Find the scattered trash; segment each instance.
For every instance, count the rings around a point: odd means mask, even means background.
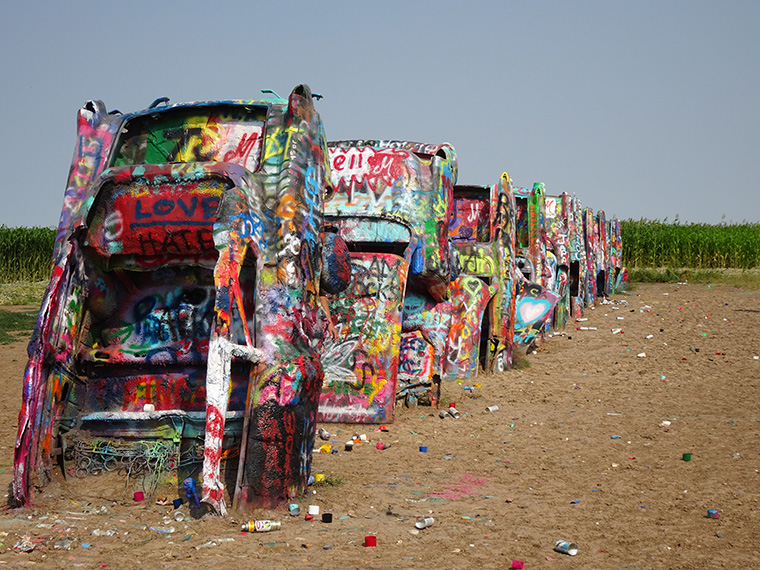
[[[235,538],[221,538],[213,539],[201,544],[194,547],[197,550],[209,547],[217,546],[221,543],[226,542],[233,542]]]
[[[331,435],[326,429],[322,428],[318,429],[318,434],[321,439],[326,441],[330,439]]]
[[[578,547],[573,543],[568,541],[558,540],[555,544],[554,550],[558,552],[572,556],[576,555],[578,552]]]
[[[60,537],[54,544],[54,548],[57,549],[71,550],[72,545],[74,541],[74,538],[64,537]]]
[[[171,534],[175,532],[175,527],[158,528],[154,527],[148,527],[153,531],[162,534]],[[105,535],[110,536],[116,532],[114,531],[110,530],[106,531]],[[92,534],[97,536],[94,530]]]
[[[177,498],[172,501],[172,504],[174,508],[175,509],[179,508],[184,502],[185,501],[181,498]]]
[[[140,502],[144,501],[144,493],[141,491],[135,491],[133,495],[133,500],[136,502]]]
[[[613,435],[609,437],[612,439],[621,439],[621,436],[619,435]]]
[[[646,353],[644,352],[640,352],[642,353],[637,354],[637,357],[643,358],[646,357]]]
[[[447,410],[440,410],[439,412],[439,416],[441,419],[445,419],[450,416]]]
[[[25,552],[31,552],[36,548],[36,544],[32,542],[30,537],[26,536],[22,536],[20,540],[14,544],[14,550]]]
[[[331,513],[323,513],[322,515],[322,519],[321,519],[323,523],[332,523],[333,521],[333,514]]]
[[[660,422],[659,427],[669,427],[671,424],[671,422],[667,420],[663,420],[665,421]]]
[[[281,521],[263,520],[257,520],[255,521],[249,521],[243,524],[241,528],[242,532],[268,532],[278,530],[281,528]],[[317,505],[317,513],[319,507]],[[309,509],[311,510],[311,505]]]
[[[423,453],[426,453],[428,450],[427,446],[419,446],[419,451]]]
[[[707,511],[707,518],[712,519],[718,519],[719,517],[719,511],[714,509],[711,509]]]
[[[320,511],[320,509],[319,505],[309,505],[308,510],[308,514],[314,516],[315,516],[319,515]]]
[[[392,446],[390,444],[386,444],[382,442],[378,442],[376,444],[376,448],[379,450],[383,450],[388,449]]]
[[[691,453],[683,453],[682,456],[682,460],[687,462],[691,461],[692,455]]]
[[[114,536],[116,533],[116,531],[111,529],[104,531],[100,529],[94,529],[91,533],[92,536]],[[155,529],[154,529],[151,526],[151,530],[157,530]],[[160,532],[162,531],[158,531],[156,532]],[[173,528],[172,531],[173,533]]]
[[[364,546],[367,547],[376,547],[377,544],[375,536],[367,535],[369,536],[365,536],[364,542]]]
[[[433,516],[428,516],[424,517],[419,517],[415,523],[415,527],[419,529],[429,528],[435,523]]]
[[[291,516],[295,517],[300,515],[300,508],[298,504],[290,503],[288,509],[289,507],[289,512]]]
[[[489,406],[485,409],[489,412],[495,412],[499,410],[499,407],[496,405],[492,405],[490,406]]]
[[[571,504],[576,504],[580,503],[580,500],[575,500],[571,501]]]
[[[611,329],[612,335],[619,334],[622,332],[622,329],[618,328],[614,329]]]
[[[449,405],[448,412],[453,418],[458,419],[460,418],[460,412],[455,408],[454,403],[450,403]]]
[[[511,570],[520,570],[524,569],[524,562],[522,561],[516,560],[512,560],[511,565]]]

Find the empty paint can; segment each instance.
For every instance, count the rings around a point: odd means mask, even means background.
[[[434,524],[434,518],[430,516],[426,517],[419,517],[415,523],[415,528],[421,529],[428,528]]]
[[[298,504],[289,504],[289,509],[290,515],[295,517],[300,515],[300,508]]]
[[[318,431],[319,437],[323,440],[329,440],[331,436],[331,435],[326,429],[322,428],[321,427]]]
[[[559,540],[555,544],[554,550],[558,552],[572,556],[576,555],[578,552],[578,547],[573,543],[569,541]]]
[[[353,440],[350,440],[345,443],[345,448],[344,446],[345,451],[352,451],[354,443]]]
[[[682,458],[683,461],[691,461],[691,453],[683,453]]]
[[[718,519],[719,517],[719,511],[714,509],[711,509],[707,511],[707,518],[714,519]]]
[[[136,502],[142,502],[144,499],[144,493],[141,491],[135,491],[133,495],[133,500]]]
[[[419,451],[423,453],[426,453],[427,451],[427,446],[419,446]]]
[[[375,536],[367,535],[369,536],[365,536],[364,542],[364,546],[367,547],[376,547],[377,544]]]
[[[512,560],[511,569],[514,570],[520,570],[524,569],[524,562],[522,561],[516,560]]]
[[[308,514],[309,514],[313,516],[319,515],[320,509],[321,508],[317,505],[309,505],[308,510]]]
[[[323,513],[322,516],[322,522],[325,523],[332,523],[333,521],[333,517],[332,513]]]

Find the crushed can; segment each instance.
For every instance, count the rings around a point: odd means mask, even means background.
[[[578,554],[578,549],[577,545],[569,541],[562,540],[558,540],[555,544],[554,551],[572,556]]]

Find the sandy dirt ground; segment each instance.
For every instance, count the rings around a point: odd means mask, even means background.
[[[314,472],[340,484],[314,486],[298,502],[303,514],[292,518],[286,508],[176,522],[174,508],[114,497],[92,476],[75,489],[59,482],[48,486],[30,509],[5,509],[0,517],[0,566],[58,568],[178,568],[216,564],[236,568],[340,569],[361,568],[510,568],[514,559],[526,568],[579,569],[760,568],[760,359],[760,293],[719,286],[646,284],[586,312],[589,320],[569,325],[565,333],[548,338],[522,369],[442,386],[443,402],[454,402],[462,417],[441,419],[436,408],[399,408],[386,433],[373,426],[324,424],[340,452],[314,455]],[[0,402],[0,484],[10,483],[26,343],[21,340],[0,352],[0,380],[5,397]],[[281,530],[267,533],[240,533],[240,524],[247,519],[281,520]],[[558,539],[575,542],[579,553],[573,557],[553,550]],[[366,434],[369,442],[344,452],[343,443],[354,434]],[[320,506],[320,515],[310,522],[303,517],[309,505]],[[419,516],[433,517],[432,526],[419,530],[414,526]],[[376,547],[364,547],[366,536],[375,537]],[[321,522],[321,513],[332,513],[332,523]],[[176,487],[167,491],[170,499],[178,496]],[[719,518],[708,518],[708,510],[716,510]]]

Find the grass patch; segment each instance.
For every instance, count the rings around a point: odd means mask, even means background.
[[[339,486],[343,484],[343,480],[341,476],[333,475],[326,475],[323,479],[319,481],[315,481],[315,483],[311,486]]]
[[[16,312],[0,310],[0,344],[8,344],[15,341],[22,340],[20,333],[29,334],[33,331],[37,318],[37,312],[28,311],[20,312]]]
[[[650,283],[672,283],[685,282],[701,284],[711,284],[732,286],[752,290],[760,290],[760,269],[756,268],[743,270],[739,269],[721,269],[667,268],[628,268],[629,283],[643,282]]]
[[[40,306],[49,281],[3,283],[0,283],[0,306],[23,305],[31,305]]]
[[[523,370],[531,367],[531,363],[527,356],[522,354],[515,353],[513,355],[513,369],[518,370]]]

